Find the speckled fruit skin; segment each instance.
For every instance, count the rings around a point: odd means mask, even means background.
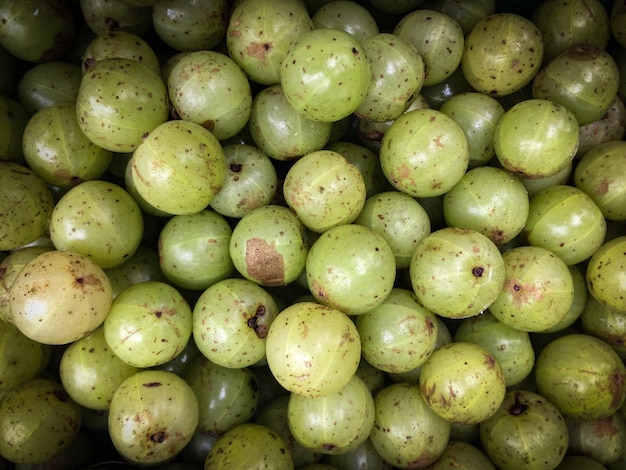
[[[0,196],[0,250],[12,250],[32,242],[43,236],[47,231],[51,214],[54,207],[54,201],[52,193],[43,180],[27,167],[11,162],[0,162],[0,185],[3,189]]]
[[[109,58],[126,58],[139,61],[151,68],[157,75],[161,75],[161,70],[158,57],[148,42],[138,35],[128,32],[120,30],[115,30],[97,35],[87,46],[82,56],[81,69],[83,74],[92,67],[95,62]]]
[[[534,79],[532,85],[532,98],[545,99],[563,105],[571,111],[580,125],[585,125],[600,119],[605,115],[617,94],[619,86],[619,71],[616,63],[612,56],[605,50],[590,44],[578,44],[565,49],[541,69]]]
[[[357,370],[361,355],[360,337],[355,325],[347,315],[340,311],[314,302],[305,301],[290,305],[279,313],[270,327],[266,341],[266,354],[268,366],[278,382],[289,391],[307,397],[317,397],[336,392],[348,383]],[[284,340],[289,337],[298,338],[298,342]]]
[[[29,114],[33,114],[37,111],[53,104],[66,103],[75,103],[82,79],[80,66],[71,62],[59,60],[38,64],[29,69],[21,78],[17,90],[19,102]]]
[[[104,175],[113,157],[112,152],[96,145],[88,139],[80,129],[76,116],[76,107],[74,103],[63,103],[54,105],[41,109],[28,121],[23,134],[23,152],[25,160],[29,167],[48,183],[63,188],[68,188],[87,180],[98,179]]]
[[[362,379],[355,375],[350,380],[343,388],[334,393],[314,398],[308,398],[295,394],[291,394],[288,406],[288,424],[293,436],[301,445],[323,454],[339,454],[353,450],[369,437],[374,421],[374,400],[371,393]]]
[[[395,258],[393,252],[383,237],[367,227],[352,224],[348,224],[333,228],[323,233],[311,246],[306,262],[306,280],[312,294],[321,303],[340,310],[351,315],[362,314],[383,303],[393,287],[396,275]]]
[[[271,0],[243,0],[234,7],[227,27],[226,38],[226,43],[229,54],[244,72],[255,82],[266,85],[272,85],[280,82],[280,66],[286,55],[290,46],[304,34],[313,30],[313,24],[304,4],[297,0],[282,1],[278,3]]]
[[[108,431],[114,446],[123,457],[130,462],[145,465],[151,465],[167,462],[179,453],[191,439],[197,427],[199,418],[198,402],[194,392],[184,379],[173,373],[161,370],[143,370],[129,377],[116,389],[111,402],[108,420]]]
[[[589,196],[578,188],[567,185],[556,185],[541,191],[531,198],[529,208],[529,216],[522,234],[529,244],[547,249],[561,258],[568,266],[580,263],[592,256],[599,247],[603,244],[607,228],[606,221],[601,211]]]
[[[624,274],[626,265],[626,236],[621,236],[612,239],[604,243],[591,257],[587,266],[586,273],[586,279],[589,292],[595,299],[605,306],[622,313],[626,313],[626,279]]]
[[[493,303],[499,294],[505,281],[505,265],[501,254],[497,247],[489,238],[473,230],[450,227],[446,227],[430,234],[420,242],[413,253],[409,267],[412,288],[421,304],[438,315],[448,318],[466,318],[481,313]]]
[[[363,40],[362,45],[370,61],[370,71],[372,79],[366,95],[355,112],[360,118],[378,122],[393,120],[405,111],[411,101],[421,90],[424,83],[425,71],[424,62],[421,55],[413,45],[398,34],[380,33]]]
[[[198,432],[216,435],[222,434],[235,426],[248,422],[256,412],[259,400],[259,383],[253,372],[247,368],[231,368],[218,365],[203,356],[199,356],[190,363],[183,376],[196,395],[199,405],[199,415]]]
[[[486,236],[497,245],[508,243],[521,233],[528,218],[529,202],[528,193],[519,179],[515,176],[499,168],[488,166],[481,166],[468,171],[454,187],[443,196],[443,214],[447,224],[451,226],[474,230]]]
[[[565,106],[548,100],[536,99],[527,99],[516,104],[506,112],[497,124],[494,135],[494,146],[497,159],[506,170],[525,178],[542,178],[552,176],[571,164],[577,152],[579,137],[579,125],[573,113]]]
[[[420,391],[426,402],[439,416],[451,422],[463,424],[471,424],[480,423],[494,414],[502,403],[506,392],[505,381],[501,365],[494,355],[481,346],[467,342],[452,342],[434,351],[421,368],[419,383]]]
[[[202,50],[186,53],[172,68],[167,78],[167,87],[172,105],[180,118],[200,125],[211,131],[217,139],[224,140],[237,134],[246,124],[250,116],[252,104],[252,96],[250,84],[245,74],[230,57],[220,52],[209,50]]]
[[[298,218],[290,209],[283,206],[271,204],[252,210],[241,219],[234,228],[230,240],[229,248],[230,256],[235,267],[240,274],[247,279],[264,286],[280,286],[295,281],[304,269],[308,252],[304,226]]]
[[[375,449],[384,460],[396,468],[406,469],[415,468],[423,468],[435,462],[444,451],[449,440],[451,429],[451,423],[438,415],[429,407],[420,392],[418,386],[404,382],[389,385],[381,390],[375,397],[375,419],[370,439]]]
[[[215,48],[224,39],[229,15],[229,2],[225,0],[215,0],[200,2],[190,2],[177,0],[169,1],[154,1],[152,7],[152,23],[157,34],[167,45],[179,51],[210,50]]]
[[[358,107],[364,98],[371,82],[369,60],[361,44],[351,35],[342,30],[328,29],[315,29],[302,35],[289,49],[281,65],[280,80],[285,96],[295,109],[307,118],[324,122],[335,122],[352,114]]]
[[[626,142],[619,140],[613,140],[598,145],[589,150],[580,160],[574,172],[574,183],[576,187],[584,191],[598,206],[607,220],[622,221],[626,220],[626,187],[624,183],[626,176]]]
[[[286,444],[279,434],[266,426],[254,423],[245,423],[229,430],[220,437],[208,453],[204,465],[205,470],[216,468],[230,469],[243,468],[261,468],[269,466],[276,470],[293,470],[294,466],[293,460]]]
[[[43,344],[60,345],[70,343],[87,335],[101,325],[108,314],[112,301],[111,285],[104,271],[88,258],[77,253],[52,250],[39,255],[26,264],[15,279],[10,292],[10,307],[13,323],[28,337]]]
[[[189,121],[177,120],[162,123],[148,135],[134,152],[130,163],[131,177],[138,193],[149,204],[159,210],[172,215],[182,215],[195,213],[205,208],[221,188],[225,178],[226,168],[224,151],[219,141],[211,132],[199,125]]]
[[[104,328],[100,327],[92,333],[70,344],[61,357],[59,368],[59,372],[62,385],[70,397],[80,405],[93,410],[108,410],[113,394],[118,386],[127,378],[137,372],[139,368],[129,365],[113,353],[107,344],[104,333]]]
[[[308,154],[296,161],[286,174],[283,186],[283,195],[288,205],[296,214],[305,226],[315,232],[321,233],[336,226],[353,222],[359,214],[362,209],[366,199],[366,189],[364,179],[358,169],[339,153],[331,150],[319,150]]]
[[[22,383],[8,391],[0,402],[0,455],[11,462],[19,464],[39,464],[47,462],[64,449],[70,446],[80,430],[82,420],[81,415],[81,407],[68,396],[60,383],[52,379],[36,378]]]
[[[530,332],[538,332],[551,328],[563,319],[571,306],[574,298],[574,293],[572,276],[565,262],[551,252],[543,248],[531,246],[520,246],[504,252],[502,256],[505,264],[505,282],[498,296],[489,308],[496,318],[514,328]]]
[[[414,197],[430,197],[443,194],[449,190],[461,179],[469,165],[469,151],[467,139],[461,128],[453,119],[439,111],[432,109],[420,109],[404,113],[394,121],[384,134],[380,150],[380,159],[383,172],[391,184],[397,189]]]
[[[151,9],[149,6],[126,2],[111,2],[107,0],[79,0],[81,12],[86,25],[96,34],[106,33],[112,29],[117,29],[133,33],[141,36],[145,35],[152,26],[151,15]]]
[[[583,332],[590,335],[601,339],[611,346],[623,360],[626,359],[626,314],[618,312],[603,305],[592,296],[588,296],[587,301],[580,315],[580,322]]]
[[[605,418],[616,412],[623,403],[626,396],[626,368],[616,352],[606,343],[600,339],[584,334],[568,334],[557,338],[545,346],[537,358],[535,368],[535,379],[538,392],[552,402],[566,418],[589,420]]]
[[[607,466],[614,463],[619,467],[618,459],[623,458],[624,448],[624,441],[623,437],[626,430],[626,425],[622,413],[618,412],[606,418],[595,420],[578,420],[566,419],[569,435],[569,453],[584,455],[601,464]]]
[[[129,286],[117,295],[104,322],[104,331],[106,342],[111,350],[121,359],[130,365],[140,368],[152,367],[164,364],[173,359],[182,352],[192,334],[192,310],[178,290],[168,284],[158,281],[149,281]]]
[[[526,390],[512,390],[507,393],[502,404],[495,414],[479,424],[480,441],[492,462],[502,469],[515,468],[540,469],[556,468],[568,450],[569,435],[565,420],[557,408],[543,396]]]
[[[528,332],[517,330],[497,320],[488,310],[487,311],[479,315],[467,319],[459,324],[454,336],[454,341],[461,342],[470,342],[480,345],[493,354],[500,363],[502,368],[506,386],[510,387],[519,383],[531,373],[535,360],[535,353]]]
[[[132,59],[112,58],[96,62],[93,66],[82,78],[76,100],[76,112],[80,128],[91,141],[101,147],[118,153],[131,152],[141,143],[144,137],[160,124],[167,120],[169,111],[169,102],[166,87],[159,75],[147,66]]]
[[[109,268],[117,266],[133,255],[141,242],[144,230],[143,216],[139,207],[133,198],[124,188],[104,180],[91,180],[71,188],[57,203],[52,212],[49,230],[51,240],[58,250],[71,251],[86,256],[102,268]]]
[[[451,17],[434,9],[421,8],[407,14],[399,21],[394,29],[393,33],[414,46],[422,58],[424,63],[425,73],[423,85],[430,86],[440,83],[451,75],[460,65],[464,49],[464,34],[459,24]]]
[[[214,363],[224,367],[237,368],[251,366],[265,359],[266,339],[269,329],[279,312],[276,302],[266,290],[254,282],[244,279],[231,278],[219,282],[206,289],[197,300],[193,309],[193,333],[196,345],[203,354]]]
[[[564,1],[554,0],[542,1],[532,13],[531,19],[538,28],[543,39],[545,54],[545,62],[549,61],[561,52],[574,44],[588,43],[604,49],[608,44],[611,32],[609,14],[602,2],[598,0],[570,0]]]
[[[437,461],[431,466],[431,470],[443,470],[451,468],[468,469],[497,470],[490,459],[475,445],[464,441],[451,438],[446,448]]]
[[[394,288],[386,299],[384,303],[356,317],[356,324],[361,340],[362,355],[367,362],[376,368],[385,372],[398,373],[407,372],[416,368],[424,363],[435,348],[439,326],[435,314],[421,305],[413,293],[408,290]]]
[[[531,82],[540,69],[544,55],[544,48],[540,32],[531,21],[519,15],[512,13],[496,13],[487,16],[480,20],[466,37],[464,51],[461,63],[462,72],[468,83],[477,91],[495,97],[502,97],[518,91]]]
[[[177,286],[186,289],[201,291],[233,274],[234,266],[229,254],[229,245],[232,233],[232,229],[224,217],[212,210],[202,210],[193,214],[174,216],[168,220],[161,230],[158,241],[159,265],[165,277]]]
[[[3,321],[0,324],[0,389],[6,391],[26,381],[39,376],[46,368],[50,362],[52,349],[49,345],[45,345],[28,338],[21,333],[13,324]]]

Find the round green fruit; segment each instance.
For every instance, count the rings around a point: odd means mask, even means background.
[[[280,83],[287,99],[297,111],[309,119],[325,122],[334,122],[353,114],[365,97],[371,81],[369,60],[362,46],[352,35],[341,30],[323,28],[304,33],[288,50],[280,69]]]
[[[535,378],[538,392],[553,403],[565,418],[588,420],[605,418],[616,412],[623,403],[626,396],[626,367],[615,351],[605,342],[589,335],[581,334],[568,334],[557,338],[544,347],[537,357],[535,368]]]
[[[625,273],[626,259],[626,236],[621,236],[611,239],[599,247],[591,257],[587,265],[586,274],[587,286],[591,295],[603,305],[607,307],[622,313],[626,313],[626,277]]]
[[[0,390],[6,391],[26,381],[34,378],[40,375],[50,362],[52,348],[28,338],[13,325],[3,321],[0,324]]]
[[[266,355],[269,368],[276,379],[286,390],[307,397],[317,397],[336,392],[346,385],[357,370],[361,355],[360,337],[355,325],[347,315],[337,309],[306,301],[293,304],[280,312],[270,327],[266,341]],[[297,341],[285,341],[285,338],[298,338]]]
[[[179,453],[190,441],[198,425],[199,417],[198,401],[194,392],[185,380],[173,373],[160,370],[142,370],[125,379],[114,392],[109,409],[108,422],[108,429],[113,445],[124,458],[130,462],[141,465],[153,465],[169,461]]]

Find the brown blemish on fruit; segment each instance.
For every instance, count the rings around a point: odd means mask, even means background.
[[[604,196],[608,191],[610,183],[606,178],[603,178],[599,185],[598,186],[595,192],[598,196]]]
[[[623,400],[626,383],[624,375],[620,369],[616,369],[612,375],[610,379],[609,386],[612,399],[611,404],[611,409],[617,410],[621,405]]]
[[[149,383],[144,383],[143,386],[147,388],[153,388],[157,387],[162,386],[162,383],[158,382],[147,382]]]
[[[76,287],[81,288],[86,286],[99,285],[102,283],[100,281],[96,276],[92,275],[87,275],[85,276],[77,276],[74,280]]]
[[[214,130],[215,126],[215,121],[213,120],[206,120],[200,125],[206,129],[212,132]]]
[[[472,269],[472,273],[474,277],[478,278],[482,277],[483,274],[485,270],[484,269],[482,266],[477,266]]]
[[[166,440],[168,436],[166,431],[159,431],[154,433],[150,436],[150,440],[155,443],[162,443]]]
[[[510,414],[514,416],[518,416],[524,413],[528,407],[525,403],[522,403],[521,398],[522,396],[519,392],[515,394],[514,403],[510,408],[509,406],[509,414]]]
[[[592,421],[592,426],[594,430],[595,435],[599,438],[611,438],[616,436],[620,434],[620,429],[615,426],[614,421],[612,416],[608,416],[608,417]]]
[[[267,336],[268,328],[265,323],[261,323],[258,321],[262,320],[266,313],[266,307],[263,305],[258,306],[254,316],[247,320],[247,326],[253,328],[258,338],[264,338]]]
[[[245,52],[250,56],[256,57],[261,60],[264,60],[266,55],[270,52],[272,48],[272,44],[267,42],[261,43],[256,42],[252,42],[246,47]]]
[[[269,286],[278,286],[284,284],[284,261],[283,257],[272,244],[261,238],[252,238],[246,241],[246,267],[249,275],[263,284]]]
[[[486,354],[484,363],[488,369],[492,370],[495,368],[496,364],[496,359],[493,355],[489,354]]]
[[[515,304],[518,305],[532,301],[540,301],[543,296],[542,291],[535,285],[531,283],[524,284],[520,283],[514,278],[509,278],[505,281],[504,290],[509,291],[513,296]]]

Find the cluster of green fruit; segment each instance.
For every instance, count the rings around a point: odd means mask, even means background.
[[[114,468],[146,465],[166,469],[278,469],[323,470],[414,468],[521,469],[626,468],[626,125],[626,5],[619,1],[547,0],[539,2],[416,0],[325,1],[321,0],[3,0],[0,13],[0,468]]]

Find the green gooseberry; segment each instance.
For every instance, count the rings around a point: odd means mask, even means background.
[[[579,318],[584,310],[589,296],[584,272],[583,270],[584,264],[578,265],[568,266],[573,281],[574,291],[574,299],[570,308],[563,318],[556,324],[552,327],[538,333],[552,333],[564,330],[574,324]]]
[[[429,8],[445,14],[453,18],[460,26],[466,36],[480,20],[485,17],[494,13],[496,9],[496,0],[477,0],[470,2],[460,2],[457,0],[430,0],[424,6],[424,8]]]
[[[245,279],[233,278],[218,282],[205,290],[196,301],[193,310],[193,337],[201,353],[214,363],[224,367],[237,368],[252,366],[265,359],[266,351],[266,338],[271,325],[280,311],[275,300],[264,288],[253,282]]]
[[[367,227],[354,224],[348,224],[335,227],[324,232],[312,245],[306,260],[306,278],[310,291],[318,302],[340,310],[351,315],[363,314],[382,304],[393,288],[396,276],[395,257],[392,250],[383,237]]]
[[[240,218],[254,209],[271,203],[276,193],[278,186],[278,179],[276,170],[269,156],[256,147],[248,144],[232,144],[223,146],[226,162],[226,175],[221,189],[210,202],[211,208],[226,217],[235,218]]]
[[[417,246],[431,231],[431,223],[428,214],[418,201],[407,194],[396,191],[388,191],[375,194],[367,199],[362,210],[353,223],[365,226],[382,236],[394,253],[397,268],[409,268],[411,258]]]
[[[425,237],[417,246],[410,261],[409,271],[411,285],[420,303],[433,312],[446,318],[467,318],[481,313],[495,301],[499,294],[505,281],[505,264],[502,256],[496,245],[487,237],[473,230],[450,227],[437,230]]]
[[[303,301],[288,306],[279,313],[270,326],[266,340],[266,355],[269,368],[280,385],[289,391],[307,397],[318,397],[336,392],[346,385],[357,370],[361,356],[361,347],[359,334],[352,320],[344,313],[336,309],[313,302]],[[298,338],[298,341],[285,341],[285,338]]]
[[[46,368],[50,362],[52,349],[51,346],[42,344],[27,337],[16,327],[2,320],[0,323],[0,390],[7,391],[28,380],[38,377]]]
[[[102,269],[90,259],[80,254],[66,251],[50,250],[38,255],[30,261],[20,270],[11,287],[9,304],[12,322],[28,337],[43,344],[62,345],[71,343],[89,334],[100,326],[108,315],[112,300],[112,292],[110,282]]]
[[[356,468],[375,468],[379,470],[392,470],[393,467],[380,456],[374,447],[370,439],[368,438],[354,449],[340,454],[325,454],[322,458],[322,462],[333,466],[333,470],[346,470]]]
[[[59,0],[36,0],[25,2],[18,0],[5,0],[0,7],[0,45],[15,57],[25,61],[37,63],[59,59],[68,51],[74,39],[76,26],[73,14],[70,6]]]
[[[127,31],[119,30],[114,30],[99,34],[88,44],[82,56],[81,70],[84,75],[97,61],[110,58],[125,58],[139,61],[146,65],[159,75],[161,74],[161,69],[158,57],[150,44],[139,35]]]
[[[623,102],[618,93],[605,115],[597,121],[581,126],[580,127],[580,138],[576,158],[580,160],[585,154],[597,146],[604,143],[612,141],[621,141],[626,134],[626,107]]]
[[[69,397],[60,383],[53,379],[41,378],[34,378],[20,384],[5,393],[0,402],[0,456],[9,461],[18,464],[42,464],[70,446],[80,431],[82,418],[80,406]]]
[[[252,105],[252,94],[250,84],[246,75],[230,57],[220,52],[209,50],[197,50],[189,53],[180,58],[172,68],[167,78],[167,86],[171,102],[178,116],[183,119],[200,125],[210,131],[217,139],[222,140],[232,137],[244,128],[250,116]]]
[[[5,251],[12,250],[31,243],[45,235],[48,230],[49,221],[54,207],[54,199],[51,191],[43,180],[37,174],[27,167],[13,162],[0,162],[0,185],[3,189],[0,195],[0,236],[0,250]]]
[[[611,33],[609,14],[604,4],[599,0],[569,0],[565,1],[553,0],[547,0],[539,3],[532,13],[531,19],[538,28],[543,40],[545,56],[543,61],[548,62],[564,50],[576,44],[591,44],[603,49],[607,47]]]
[[[438,459],[430,468],[432,470],[442,470],[450,468],[482,470],[496,470],[494,465],[484,452],[474,445],[466,442],[451,439],[443,452]]]
[[[306,117],[297,111],[286,98],[280,84],[265,87],[254,98],[248,127],[251,135],[258,148],[273,159],[285,161],[295,159],[314,151],[321,150],[329,141],[332,123],[316,121]]]
[[[165,281],[166,279],[160,267],[159,255],[158,250],[142,244],[138,246],[137,250],[121,264],[115,267],[103,269],[105,272],[111,284],[114,298],[127,287],[131,285],[149,281]]]
[[[304,225],[289,208],[271,204],[254,209],[242,217],[234,228],[230,239],[229,252],[234,266],[243,277],[264,286],[278,286],[288,284],[296,280],[305,267],[308,249],[305,237]]]
[[[130,152],[136,149],[148,133],[167,120],[169,111],[169,102],[166,87],[158,74],[149,67],[136,60],[119,58],[111,58],[98,61],[83,75],[76,99],[76,109],[78,121],[81,129],[90,140],[99,146],[117,153]]]
[[[428,406],[441,417],[450,422],[466,424],[480,423],[496,413],[505,396],[506,388],[503,369],[498,359],[484,347],[474,343],[454,341],[435,350],[422,366],[419,381],[419,389]]]
[[[359,170],[363,178],[366,189],[366,197],[368,198],[389,188],[388,182],[382,171],[378,154],[364,145],[344,140],[339,140],[326,145],[326,149],[334,151],[342,155]]]
[[[442,112],[431,109],[418,109],[406,113],[397,118],[384,134],[380,149],[380,160],[383,172],[391,184],[397,189],[414,197],[431,197],[446,193],[460,180],[467,170],[469,162],[469,151],[467,139],[458,124],[451,118]]]
[[[489,14],[476,23],[465,39],[463,56],[461,62],[461,69],[465,78],[475,91],[495,97],[503,97],[519,91],[531,82],[539,71],[544,57],[544,46],[540,31],[530,20],[518,14],[507,12]]]
[[[590,335],[601,339],[612,347],[622,359],[626,358],[626,314],[618,312],[603,305],[592,296],[588,296],[587,301],[580,315],[580,321],[583,332]]]
[[[125,460],[143,466],[164,463],[175,457],[189,443],[197,428],[199,420],[199,408],[198,401],[193,390],[184,379],[173,373],[161,370],[140,370],[123,381],[114,392],[109,410],[108,421],[108,431],[114,447]]]
[[[164,364],[180,354],[191,337],[192,329],[192,309],[180,292],[170,285],[160,281],[149,281],[129,286],[115,297],[104,323],[104,331],[106,342],[113,353],[126,363],[139,368],[146,368]]]
[[[143,234],[143,218],[140,208],[130,194],[122,187],[104,180],[90,180],[75,186],[65,193],[53,209],[49,228],[51,240],[57,249],[78,253],[87,257],[103,268],[109,268],[117,266],[133,255],[141,242]]]
[[[352,35],[342,30],[321,28],[304,33],[289,48],[280,68],[280,83],[287,99],[297,111],[309,119],[325,122],[334,122],[353,114],[365,97],[371,81],[369,60],[360,42]]]
[[[450,422],[441,417],[432,410],[424,399],[417,385],[406,383],[395,383],[385,387],[374,397],[375,411],[374,425],[370,437],[373,446],[384,461],[397,468],[426,467],[434,463],[445,450],[449,440],[451,427]]]
[[[563,260],[545,248],[530,246],[520,246],[504,252],[502,256],[505,267],[505,281],[496,299],[489,307],[491,313],[499,320],[512,327],[523,331],[538,332],[552,328],[562,320],[568,312],[574,300],[574,293],[572,276],[568,267]]]
[[[328,28],[342,30],[354,36],[360,42],[379,33],[379,28],[377,23],[371,12],[364,6],[352,1],[337,0],[328,2],[317,9],[311,18],[315,29]]]
[[[421,306],[413,293],[409,291],[398,292],[399,287],[394,289],[383,303],[367,312],[357,316],[355,321],[361,340],[361,348],[364,359],[377,369],[385,372],[398,373],[408,372],[422,365],[435,349],[439,325],[434,313]]]
[[[91,31],[97,35],[108,32],[112,30],[120,30],[132,33],[142,37],[145,35],[152,26],[152,10],[151,6],[130,4],[127,0],[79,0],[80,10],[85,23]]]
[[[25,109],[19,102],[8,96],[0,95],[0,161],[7,161],[20,164],[24,163],[24,158],[22,146],[23,136],[24,131],[28,123],[30,116]]]
[[[67,61],[56,60],[35,65],[23,74],[19,82],[17,91],[19,102],[30,115],[43,108],[60,103],[75,103],[77,98],[82,78],[80,66]]]
[[[501,405],[494,414],[479,425],[480,441],[486,454],[498,468],[524,468],[535,469],[556,468],[567,453],[569,438],[567,426],[563,417],[557,407],[542,395],[530,391],[520,390],[512,390],[507,393]]]
[[[195,213],[206,208],[221,188],[225,178],[226,168],[224,151],[219,141],[210,131],[198,124],[183,120],[166,121],[153,130],[141,143],[134,152],[130,163],[132,180],[138,193],[149,204],[160,211],[174,215],[183,215]]]
[[[61,383],[68,394],[75,402],[84,407],[95,410],[108,410],[115,390],[124,380],[138,371],[137,367],[128,364],[118,357],[109,347],[105,338],[104,328],[101,326],[92,333],[72,343],[64,351],[59,362],[59,371]]]
[[[528,332],[515,329],[497,320],[488,310],[481,314],[464,320],[459,324],[454,336],[454,341],[461,342],[470,342],[480,345],[493,354],[500,363],[503,371],[506,386],[510,387],[521,382],[531,373],[535,360],[535,353]]]
[[[194,392],[197,398],[199,406],[199,414],[198,431],[214,435],[219,435],[240,424],[248,422],[253,416],[257,408],[258,400],[258,386],[256,377],[248,368],[234,368],[219,366],[203,356],[199,356],[191,362],[183,377]]]
[[[30,119],[23,132],[22,144],[24,158],[29,167],[39,175],[46,183],[63,188],[69,188],[84,181],[99,179],[105,174],[113,158],[113,152],[98,146],[88,139],[79,127],[76,115],[76,105],[72,103],[58,103],[39,110]]]
[[[243,0],[233,5],[226,33],[226,45],[230,56],[252,81],[265,85],[272,85],[280,82],[280,67],[291,45],[303,35],[313,29],[312,20],[307,11],[303,1],[295,0],[284,0],[279,3],[271,0]]]
[[[261,468],[268,465],[274,470],[290,470],[294,469],[294,463],[286,443],[279,434],[266,426],[255,423],[246,423],[236,426],[220,436],[206,456],[204,469],[215,468]]]
[[[174,216],[168,220],[161,230],[158,242],[159,264],[164,276],[176,286],[192,290],[203,290],[217,282],[230,276],[234,271],[234,266],[229,253],[229,245],[232,233],[231,227],[223,216],[211,210],[202,210],[193,214],[179,215]]]
[[[596,204],[601,210],[606,219],[612,221],[621,221],[626,220],[626,187],[623,183],[626,173],[626,142],[619,140],[614,140],[597,145],[588,151],[580,160],[574,171],[574,183],[576,187],[584,191]]]
[[[315,232],[321,233],[337,226],[353,222],[361,211],[365,203],[366,197],[365,181],[360,171],[341,154],[331,150],[319,150],[308,154],[296,161],[288,170],[284,180],[283,193],[286,202],[307,228]]]
[[[594,459],[581,455],[567,455],[567,453],[556,468],[558,470],[577,470],[583,468],[587,470],[606,470],[607,467],[601,464]],[[607,468],[614,470],[619,470],[619,466],[612,467],[611,465]],[[621,465],[621,462],[618,462],[617,465]],[[611,463],[616,464],[616,461]]]
[[[473,168],[487,164],[495,155],[494,142],[495,128],[505,112],[501,104],[494,98],[484,93],[466,92],[453,95],[440,106],[439,110],[450,117],[461,127],[465,134],[468,142],[470,159],[469,167]]]
[[[505,169],[527,178],[540,178],[554,175],[571,163],[576,154],[579,138],[579,125],[573,113],[564,106],[550,100],[530,99],[518,103],[504,113],[497,125],[494,136],[494,146],[497,159]]]
[[[193,51],[214,49],[224,39],[229,17],[229,2],[225,0],[214,0],[199,2],[190,2],[182,0],[155,0],[152,4],[152,24],[157,35],[167,45],[178,51]]]
[[[469,170],[453,188],[443,196],[443,214],[447,225],[476,231],[487,237],[497,245],[502,245],[511,241],[521,233],[527,221],[529,208],[529,200],[527,192],[522,183],[517,177],[499,168],[488,166],[481,166]]]
[[[520,175],[519,174],[515,175],[519,179],[526,190],[530,199],[539,192],[551,186],[566,184],[570,181],[570,177],[573,173],[574,165],[570,163],[554,175],[540,178],[527,178]]]
[[[568,453],[573,454],[584,455],[603,465],[607,465],[614,462],[621,457],[624,453],[626,445],[626,423],[620,413],[617,412],[605,418],[594,420],[565,419],[570,437],[569,438]]]
[[[560,257],[568,265],[574,265],[582,262],[591,257],[604,242],[607,229],[606,221],[601,211],[592,199],[580,189],[567,185],[556,185],[539,192],[530,199],[529,214],[522,235],[530,245],[539,246],[548,250]]]
[[[440,83],[451,75],[460,65],[464,49],[464,34],[459,24],[451,17],[439,11],[422,8],[413,11],[403,16],[394,28],[393,33],[414,46],[423,60],[425,68],[425,74],[423,82],[423,86],[430,86]]]
[[[534,373],[538,393],[554,404],[564,417],[573,419],[590,420],[605,418],[616,412],[623,403],[626,396],[626,367],[616,352],[602,340],[586,334],[571,333],[559,336],[547,344],[537,356]]]
[[[585,43],[573,45],[557,55],[538,72],[532,83],[532,94],[533,98],[548,100],[566,107],[574,116],[581,126],[601,119],[606,113],[613,101],[618,91],[619,83],[619,73],[617,65],[612,56],[605,50],[594,45]]]
[[[364,39],[361,43],[370,62],[371,82],[366,95],[355,112],[358,117],[369,121],[382,122],[392,120],[405,112],[414,97],[419,94],[424,83],[425,75],[425,67],[423,58],[413,44],[409,42],[399,34],[380,33]]]
[[[288,424],[294,439],[304,447],[323,454],[340,454],[354,449],[368,438],[374,423],[374,398],[364,382],[358,376],[353,375],[347,384],[337,391],[318,397],[311,398],[292,393],[290,396],[287,410]]]
[[[601,245],[589,259],[586,270],[586,277],[588,289],[590,294],[603,305],[619,312],[626,313],[626,278],[624,268],[626,265],[626,236],[620,236],[607,241]]]

